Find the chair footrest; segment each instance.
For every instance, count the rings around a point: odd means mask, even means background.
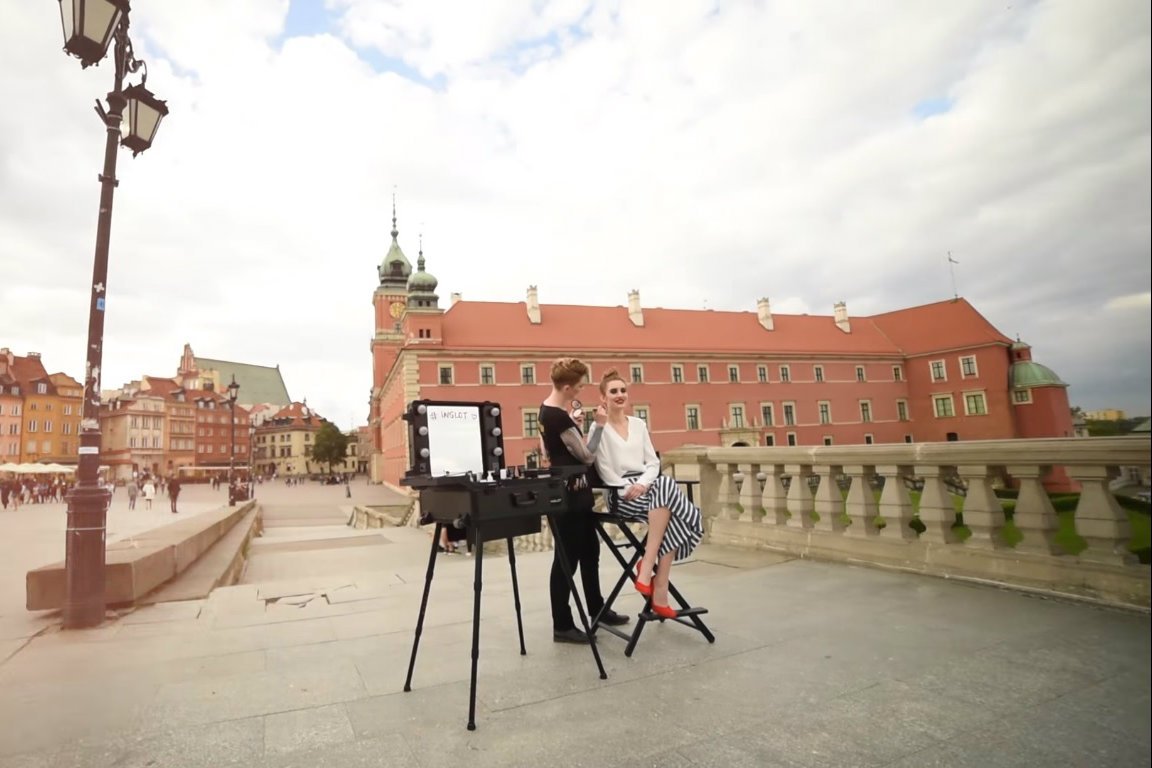
[[[708,613],[708,609],[700,607],[691,608],[679,610],[675,619],[703,615]],[[645,611],[640,614],[643,619],[648,621],[661,620],[665,618],[658,615],[654,612],[650,611]]]

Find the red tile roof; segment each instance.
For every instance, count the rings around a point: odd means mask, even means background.
[[[840,331],[831,315],[773,315],[774,330],[763,329],[755,312],[643,308],[644,326],[637,327],[629,320],[627,308],[569,305],[540,305],[541,324],[530,323],[524,303],[506,303],[459,301],[443,314],[442,335],[444,346],[453,349],[516,349],[699,352],[708,351],[755,354],[797,353],[901,356],[923,350],[978,345],[1007,340],[963,299],[865,317],[850,318],[851,333]]]
[[[39,356],[14,356],[11,368],[11,373],[24,389],[30,389],[29,385],[33,382],[41,381],[48,382],[49,377]]]
[[[289,420],[292,425],[299,426],[318,426],[324,421],[322,417],[305,404],[297,401],[281,408],[270,418],[275,421]],[[311,421],[306,421],[309,417]],[[278,424],[274,426],[284,426]]]
[[[908,355],[992,344],[1011,344],[1012,340],[1001,333],[965,299],[960,298],[876,315],[870,318],[893,343]]]

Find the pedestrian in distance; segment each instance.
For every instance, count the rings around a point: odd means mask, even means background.
[[[156,492],[155,485],[151,478],[145,480],[142,490],[146,510],[152,510],[152,502],[155,497]]]
[[[139,488],[136,479],[130,479],[127,484],[128,508],[131,510],[135,509],[137,500],[139,493]]]
[[[173,478],[168,481],[167,486],[171,509],[171,513],[176,514],[178,511],[177,506],[177,502],[181,489],[181,484],[179,478]]]

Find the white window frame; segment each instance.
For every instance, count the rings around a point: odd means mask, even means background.
[[[968,391],[961,394],[964,400],[965,416],[985,416],[989,415],[988,402],[985,390],[978,390],[976,391]],[[969,408],[969,397],[979,398],[983,411],[981,412],[974,411]]]
[[[833,419],[831,411],[831,402],[827,400],[822,400],[817,402],[818,410],[818,419],[820,424],[825,425],[833,424]]]
[[[866,399],[859,401],[859,407],[861,423],[871,423],[874,419],[874,414],[872,408],[872,404],[870,400]]]
[[[780,379],[781,383],[791,383],[790,369],[790,365],[780,365],[779,368]]]
[[[898,381],[896,382],[904,381],[902,368],[901,364],[892,366],[893,381]]]
[[[910,420],[908,401],[904,399],[897,399],[897,421],[906,422]]]
[[[740,383],[740,369],[738,364],[727,364],[728,383]]]
[[[523,437],[528,438],[536,438],[540,437],[539,409],[526,408],[522,410],[520,424]],[[531,423],[534,426],[534,432],[530,431],[530,424],[529,416],[532,416]]]
[[[697,383],[711,383],[710,370],[710,364],[697,364]]]
[[[702,427],[702,413],[699,403],[688,403],[684,405],[685,427],[686,431],[699,431]],[[695,426],[692,425],[691,420],[693,417],[694,410]]]
[[[742,429],[747,427],[747,417],[745,403],[729,403],[729,421],[732,428]],[[736,424],[737,420],[739,420],[740,424]]]
[[[455,386],[454,364],[450,363],[437,363],[437,386]],[[447,370],[449,381],[443,381],[444,373]]]
[[[683,364],[673,364],[671,367],[671,383],[680,384],[684,383],[684,368]]]
[[[933,382],[945,382],[948,380],[947,375],[947,371],[946,360],[942,359],[929,361],[930,373],[930,380]],[[942,374],[940,378],[937,378],[935,372],[935,366],[939,363]]]
[[[629,365],[629,384],[643,384],[645,381],[645,374],[643,364],[634,363]]]
[[[496,366],[492,363],[480,363],[478,367],[478,381],[481,386],[491,386],[496,384]],[[491,382],[484,382],[484,375],[486,368],[491,374]]]
[[[786,445],[791,447],[795,447],[799,444],[796,432],[791,431],[786,433]]]
[[[768,373],[768,369],[767,365],[757,365],[757,377],[758,383],[769,383]]]
[[[823,365],[813,365],[813,377],[815,382],[821,383],[825,381],[824,373],[824,369]]]
[[[823,435],[823,446],[834,446],[834,439],[832,435]]]
[[[538,382],[536,375],[536,363],[520,363],[520,384],[525,385],[536,385]],[[532,372],[529,374],[530,380],[526,380],[525,373],[529,371]]]
[[[855,371],[856,381],[859,383],[863,383],[867,382],[867,378],[866,367],[862,365],[855,366]]]
[[[937,394],[932,396],[933,412],[935,418],[953,418],[957,415],[954,406],[954,399],[951,393],[945,394]],[[950,413],[945,414],[941,414],[940,403],[947,402]]]
[[[783,426],[797,426],[797,414],[795,401],[786,401],[781,403],[782,409]]]
[[[774,419],[775,413],[774,408],[774,404],[770,402],[760,402],[760,417],[764,427],[771,427],[775,426]],[[767,409],[767,419],[765,419],[765,409]]]
[[[864,433],[864,443],[867,445],[871,445],[875,444],[874,435],[871,433]]]
[[[633,415],[644,421],[646,426],[647,426],[651,432],[650,415],[650,405],[633,405]]]
[[[1013,389],[1013,404],[1018,405],[1031,404],[1033,401],[1030,387],[1023,389]]]
[[[967,355],[959,357],[959,364],[962,379],[979,377],[979,372],[977,359],[975,355]],[[972,373],[967,373],[965,369],[965,363],[971,361]]]

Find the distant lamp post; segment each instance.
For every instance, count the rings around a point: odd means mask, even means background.
[[[235,494],[234,475],[235,441],[235,408],[240,387],[235,380],[234,374],[228,387],[227,387],[230,410],[230,447],[228,480],[229,486],[228,497],[230,506],[234,506],[236,502]]]
[[[96,110],[105,126],[106,138],[103,172],[98,176],[101,186],[90,304],[77,482],[67,501],[64,628],[92,627],[103,621],[105,610],[105,575],[106,517],[111,494],[99,481],[101,438],[99,418],[102,353],[111,221],[118,149],[121,142],[136,155],[150,146],[168,107],[145,88],[146,70],[144,62],[135,58],[129,35],[129,0],[59,0],[65,52],[79,58],[83,68],[99,63],[105,57],[111,44],[114,70],[113,88],[107,95],[107,107],[97,101]],[[124,88],[124,78],[143,69],[141,83]],[[122,134],[122,121],[127,110],[129,125]]]

